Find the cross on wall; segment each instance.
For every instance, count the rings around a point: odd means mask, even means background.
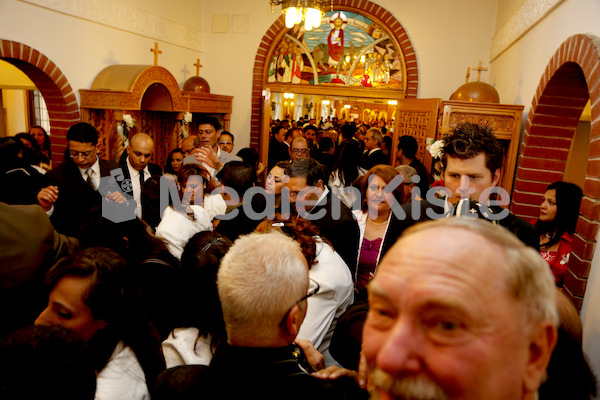
[[[162,52],[162,51],[158,49],[158,42],[155,42],[155,45],[153,49],[151,47],[150,52],[154,52],[154,64],[155,66],[158,65],[158,55],[163,53]]]

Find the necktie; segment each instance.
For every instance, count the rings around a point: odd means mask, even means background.
[[[144,175],[144,170],[140,170],[139,173],[140,193],[140,205],[142,212],[142,220],[144,215],[143,199],[143,195]]]
[[[86,171],[87,177],[86,181],[89,186],[94,190],[97,190],[97,188],[93,177],[94,173],[94,171],[90,166]]]

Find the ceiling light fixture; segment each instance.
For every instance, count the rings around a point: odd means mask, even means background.
[[[321,25],[321,19],[325,12],[325,8],[328,2],[330,5],[331,11],[333,11],[333,0],[270,0],[271,10],[273,13],[275,5],[281,5],[283,14],[285,14],[285,24],[287,28],[291,28],[296,24],[300,24],[304,19],[305,25],[305,30],[309,31]]]

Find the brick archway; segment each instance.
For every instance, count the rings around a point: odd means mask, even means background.
[[[38,51],[21,43],[0,39],[0,58],[18,68],[28,76],[42,94],[47,106],[50,122],[50,133],[52,137],[52,160],[56,162],[62,162],[66,146],[66,134],[70,126],[80,121],[80,113],[75,95],[67,79],[56,65],[49,59]]]
[[[537,217],[541,199],[547,185],[563,178],[570,146],[580,117],[584,107],[589,98],[591,105],[590,141],[583,199],[573,245],[573,251],[569,264],[569,270],[565,278],[565,290],[580,309],[583,300],[595,247],[600,215],[600,162],[598,158],[600,154],[600,39],[594,36],[581,34],[569,37],[557,50],[548,64],[537,88],[527,120],[519,157],[511,206],[511,210],[516,214],[526,218]]]
[[[416,55],[411,41],[403,27],[393,15],[384,8],[368,0],[336,0],[334,10],[349,10],[364,15],[386,27],[395,38],[400,46],[404,55],[406,67],[406,98],[416,98],[418,90],[418,68]],[[267,57],[273,44],[278,42],[285,32],[285,19],[282,14],[271,26],[263,37],[258,48],[253,69],[252,90],[251,136],[250,141],[250,146],[258,149],[260,140],[260,127],[262,100],[262,89],[266,74],[267,62]]]

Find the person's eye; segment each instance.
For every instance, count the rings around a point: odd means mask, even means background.
[[[72,314],[69,312],[65,310],[58,310],[57,312],[60,317],[60,318],[65,319],[70,319],[72,318]]]
[[[281,178],[277,177],[275,179],[276,184],[277,183],[281,183],[282,182]]]
[[[477,180],[479,177],[478,176],[470,175],[469,178],[471,180]]]

